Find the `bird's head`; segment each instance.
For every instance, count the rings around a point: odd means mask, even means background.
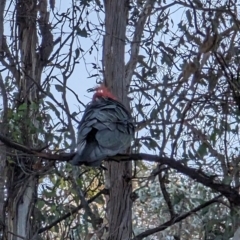
[[[94,89],[95,92],[93,96],[93,101],[94,101],[98,98],[110,98],[114,100],[117,100],[117,98],[109,91],[107,87],[106,88],[103,84],[95,88]]]

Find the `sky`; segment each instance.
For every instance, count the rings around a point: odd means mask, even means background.
[[[75,92],[83,103],[86,104],[91,100],[92,94],[87,92],[87,89],[91,88],[96,86],[96,80],[100,81],[100,78],[96,79],[95,77],[89,78],[92,75],[98,73],[98,71],[93,69],[92,63],[97,64],[101,69],[102,65],[101,61],[102,57],[102,38],[98,42],[98,52],[94,47],[90,55],[89,50],[95,41],[99,38],[99,33],[98,35],[94,33],[90,36],[86,37],[76,36],[73,46],[73,51],[78,48],[84,49],[84,53],[80,51],[80,55],[78,59],[79,63],[76,66],[72,74],[68,80],[67,86]],[[89,13],[87,20],[83,14],[83,22],[78,28],[83,29],[86,25],[87,21],[90,21],[89,27],[94,29],[96,25],[99,29],[99,19],[104,22],[104,14],[101,12],[95,12],[93,8],[92,11],[88,9]],[[62,14],[72,10],[72,2],[69,0],[63,1],[56,1],[55,6],[54,13],[49,9],[50,13],[50,20],[53,27],[56,20],[52,14]],[[77,112],[85,110],[77,101],[75,96],[70,92],[72,91],[67,91],[67,99],[71,113],[75,111]],[[59,37],[60,30],[65,33],[62,36],[62,41],[68,36],[71,31],[67,22],[62,29],[58,28],[53,29],[54,35],[54,40]],[[13,2],[9,9],[9,13],[6,17],[5,26],[5,35],[10,36],[10,26],[12,15],[14,4],[13,6]],[[174,21],[179,22],[184,11],[176,7],[172,7],[171,11],[174,15]],[[59,84],[55,79],[52,83],[51,92],[54,96],[61,104],[62,100],[61,95],[56,89],[54,85]],[[56,75],[61,81],[61,69],[55,68],[51,74],[52,76]],[[70,47],[66,44],[60,52],[69,53]],[[171,30],[173,31],[177,30],[177,24],[173,24]],[[44,81],[47,73],[42,73],[42,81]],[[46,67],[44,71],[48,72],[52,69],[50,67]],[[80,121],[82,114],[79,114],[76,118]],[[7,72],[2,72],[3,78],[6,77]],[[165,35],[165,39],[160,39],[163,41],[169,41]],[[54,49],[53,54],[59,45],[58,43]],[[77,128],[78,123],[74,123],[74,127]],[[144,55],[144,52],[140,52],[141,55]],[[79,5],[79,0],[75,2]],[[0,71],[2,67],[0,64]],[[10,3],[7,1],[7,5]],[[128,56],[126,53],[126,59]]]
[[[87,93],[87,89],[94,87],[96,84],[96,78],[89,78],[92,74],[96,74],[97,72],[91,69],[93,63],[97,64],[102,68],[101,58],[102,60],[102,46],[98,45],[99,49],[98,53],[94,48],[91,55],[87,51],[91,46],[93,41],[89,40],[91,39],[95,40],[99,37],[94,35],[88,38],[80,37],[79,36],[75,43],[76,48],[80,47],[85,50],[84,55],[79,61],[80,63],[75,69],[73,73],[68,82],[68,86],[72,89],[78,94],[80,99],[85,103],[89,102],[92,95],[92,93]],[[71,7],[71,1],[56,1],[55,12],[61,13],[66,11],[67,9]],[[103,13],[90,12],[88,17],[88,21],[91,22],[90,26],[93,26],[94,24],[98,25],[99,18],[104,19]],[[172,12],[174,12],[174,18],[178,24],[182,16],[183,11],[176,7],[172,7]],[[68,94],[68,101],[73,103],[72,106],[76,103],[76,99],[72,94]],[[178,29],[176,23],[172,29],[173,31]],[[85,27],[86,22],[79,26],[81,28]],[[86,67],[82,60],[85,60],[87,64]],[[102,40],[98,41],[101,45]],[[68,31],[67,27],[64,31]],[[66,52],[68,49],[66,46]],[[142,51],[140,54],[144,54]],[[167,41],[169,39],[164,39]]]
[[[96,63],[97,55],[100,55],[94,49],[91,55],[88,51],[92,45],[92,41],[88,38],[78,36],[75,41],[73,49],[81,48],[86,52],[80,53],[79,64],[75,68],[68,82],[68,87],[74,90],[78,95],[80,100],[87,104],[90,100],[92,93],[87,93],[87,89],[91,88],[96,85],[96,78],[89,78],[91,69],[89,69],[90,63]],[[58,12],[60,14],[66,12],[69,7],[70,9],[72,5],[71,1],[56,1],[56,4],[54,12]],[[74,111],[76,103],[76,99],[74,95],[68,92],[68,100],[70,108]],[[97,15],[92,12],[89,18],[92,23],[97,23]],[[63,31],[66,32],[70,32],[70,30],[66,25]],[[68,52],[70,48],[66,46],[63,49],[64,52]],[[59,94],[53,87],[53,94]],[[83,23],[80,27],[82,29],[87,23]],[[84,59],[88,65],[83,64]],[[56,46],[55,50],[58,47]],[[94,39],[94,35],[92,38]],[[101,49],[100,52],[101,54]]]
[[[94,47],[91,55],[88,51],[92,45],[93,41],[97,39],[99,36],[93,34],[93,35],[86,38],[79,36],[75,39],[75,41],[73,49],[77,49],[79,47],[84,50],[83,55],[81,51],[80,54],[79,63],[76,67],[68,81],[68,87],[74,90],[78,95],[81,100],[86,104],[90,99],[93,93],[88,93],[86,90],[96,85],[96,78],[89,78],[92,74],[96,74],[97,72],[91,69],[92,65],[91,63],[97,63],[101,68],[102,50],[102,45],[101,47],[102,40],[100,40],[98,45],[99,51],[97,52]],[[72,8],[72,1],[68,0],[62,0],[58,1],[55,1],[55,5],[54,14],[59,13],[57,14],[65,13]],[[94,25],[98,25],[99,19],[104,20],[104,13],[97,13],[90,10],[88,18],[90,28],[93,28]],[[10,14],[6,15],[5,28],[5,35],[10,36],[10,28],[9,21],[12,17],[11,14],[13,10],[14,5],[12,3],[9,9]],[[68,93],[68,101],[70,104],[70,108],[74,111],[76,103],[76,100],[73,94]],[[62,36],[63,41],[70,31],[66,23],[62,31],[66,33]],[[174,18],[178,23],[181,16],[181,10],[174,13]],[[80,27],[81,29],[86,26],[86,18],[83,17],[83,22]],[[54,22],[53,12],[49,9],[51,13],[50,18],[53,26]],[[53,86],[52,91],[54,95],[60,96]],[[68,52],[70,47],[66,46],[63,48],[63,52]],[[57,69],[53,71],[52,75],[57,74],[59,77],[59,70]],[[58,38],[60,34],[54,34],[54,39]],[[54,29],[55,33],[59,33],[59,29]],[[172,12],[176,11],[178,9],[173,7]],[[4,78],[5,76],[6,72],[2,72]],[[177,29],[175,24],[172,29]],[[54,50],[56,50],[59,45],[56,45]],[[44,80],[44,73],[41,78]],[[8,7],[9,1],[7,1],[7,9]],[[83,59],[87,64],[87,65],[84,64]],[[75,3],[79,4],[80,0]],[[145,53],[140,52],[141,55]],[[1,64],[0,67],[1,70]]]

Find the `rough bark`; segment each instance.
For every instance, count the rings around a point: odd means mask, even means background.
[[[125,66],[124,59],[125,39],[128,10],[128,1],[110,0],[105,0],[105,22],[106,34],[104,40],[103,60],[104,66],[104,74],[105,82],[108,87],[127,108],[129,108],[129,101],[127,96],[129,83],[125,82]],[[131,238],[132,228],[131,220],[132,210],[132,202],[130,198],[132,190],[132,184],[130,179],[132,174],[132,166],[131,162],[120,163],[112,162],[106,165],[108,170],[106,174],[106,184],[109,189],[109,197],[107,205],[107,213],[109,225],[109,233],[108,240],[112,239],[117,240],[125,240]]]
[[[38,62],[36,52],[35,50],[37,46],[36,21],[37,14],[35,1],[18,1],[16,8],[17,12],[17,17],[16,21],[18,27],[20,62],[21,79],[16,79],[19,91],[17,109],[23,104],[27,104],[27,109],[24,114],[26,118],[26,121],[22,120],[19,124],[20,128],[20,137],[22,142],[29,147],[34,144],[32,137],[29,132],[29,127],[27,119],[31,117],[35,117],[31,110],[31,104],[33,101],[37,101],[36,90],[36,86],[33,81],[33,78],[38,84],[40,80],[40,74],[38,71]],[[34,200],[36,197],[37,177],[31,176],[31,173],[27,174],[26,169],[30,170],[29,166],[30,166],[33,159],[29,158],[19,157],[17,152],[14,160],[17,164],[11,167],[8,167],[8,201],[7,210],[8,208],[7,217],[7,239],[12,240],[19,240],[23,238],[29,239],[33,236],[34,228],[30,223],[34,204]]]
[[[16,55],[11,58],[20,61],[17,65],[15,70],[9,69],[15,78],[18,89],[18,96],[16,99],[16,114],[22,117],[19,122],[19,141],[30,148],[38,146],[38,137],[37,130],[35,133],[31,132],[33,126],[38,130],[38,121],[36,120],[39,115],[39,111],[36,106],[39,102],[39,90],[42,70],[52,50],[53,40],[48,22],[47,0],[19,0],[16,4],[16,39],[18,39],[15,47],[16,51]],[[38,177],[34,172],[32,167],[36,159],[31,156],[24,156],[15,151],[8,156],[12,161],[7,163],[7,201],[4,239],[13,240],[28,239],[32,239],[37,230],[36,222],[34,216],[34,210],[37,197]],[[37,32],[38,26],[42,35],[42,44],[38,50],[38,41]],[[24,111],[19,109],[24,105]],[[40,17],[36,16],[39,12]],[[17,72],[19,74],[13,74]],[[48,50],[46,54],[46,49]]]
[[[3,233],[4,223],[4,199],[5,181],[5,174],[6,156],[6,151],[4,146],[1,146],[0,149],[0,237]]]
[[[3,142],[0,142],[0,238],[3,234],[4,225],[5,217],[5,209],[4,211],[5,205],[5,198],[6,192],[5,194],[6,188],[5,183],[6,163],[6,146],[1,143]],[[0,122],[0,133],[4,135],[6,134],[7,130],[7,108],[8,104],[7,99],[7,95],[5,89],[3,80],[1,74],[0,77],[0,85],[1,93],[3,100],[3,113]]]
[[[4,223],[5,219],[5,209],[4,211],[5,205],[5,185],[6,155],[6,148],[0,141],[0,237],[3,236]],[[1,73],[0,75],[0,92],[2,97],[3,109],[2,115],[0,121],[0,133],[4,135],[6,134],[7,130],[7,111],[8,103],[6,90],[5,88],[3,79]],[[0,54],[2,54],[3,48],[2,49],[3,43],[3,35],[4,27],[3,23],[4,19],[3,17],[6,1],[7,0],[4,0],[0,2]]]

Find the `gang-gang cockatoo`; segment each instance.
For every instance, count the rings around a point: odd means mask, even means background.
[[[84,164],[88,166],[92,166],[96,167],[100,166],[103,160],[107,157],[113,156],[123,152],[130,146],[134,133],[134,124],[133,126],[131,115],[128,111],[104,85],[96,86],[92,101],[87,106],[85,112],[79,125],[78,130],[77,152],[73,159],[69,162],[73,165],[80,165]]]

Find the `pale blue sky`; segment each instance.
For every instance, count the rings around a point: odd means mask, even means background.
[[[96,70],[92,69],[91,63],[94,63],[101,67],[102,67],[101,58],[102,60],[102,48],[101,46],[102,40],[99,40],[98,44],[99,51],[95,51],[94,47],[91,55],[88,51],[94,42],[92,41],[98,38],[97,34],[87,38],[78,36],[75,39],[73,51],[80,47],[85,51],[81,57],[81,51],[80,53],[79,62],[76,66],[74,71],[68,81],[68,87],[72,89],[78,96],[81,101],[86,104],[91,100],[92,94],[87,92],[87,89],[96,86],[96,77],[88,78],[90,75],[98,73]],[[68,8],[71,8],[73,2],[69,1],[56,1],[54,13],[66,13]],[[83,107],[78,104],[74,95],[68,90],[67,97],[69,107],[71,112],[78,111],[79,106],[83,111]],[[93,11],[89,11],[88,21],[91,22],[90,27],[95,28],[91,24],[99,25],[99,17],[103,22],[104,18],[103,13],[97,13]],[[172,7],[171,11],[174,15],[174,20],[177,24],[183,15],[183,10],[176,7]],[[51,89],[52,94],[61,102],[61,95],[55,88],[54,84],[60,84],[54,80],[52,83],[53,85]],[[11,17],[11,13],[6,17],[5,32],[6,35],[10,35],[10,27],[9,23],[12,16]],[[66,38],[71,31],[71,30],[66,23],[65,26],[62,30],[65,34],[64,33],[62,37],[62,41]],[[61,73],[59,69],[55,68],[51,75],[53,76],[56,75],[61,79]],[[59,36],[60,29],[54,29],[54,40]],[[66,45],[61,52],[69,53],[69,46]],[[83,17],[84,22],[79,26],[81,29],[86,26],[86,19]],[[54,25],[54,19],[51,12],[50,20]],[[173,31],[177,29],[176,25],[175,23],[172,29]],[[169,41],[165,34],[163,41]],[[43,72],[42,79],[44,80],[46,75]],[[80,113],[77,118],[80,120],[82,115]],[[4,78],[6,76],[6,72],[2,72]],[[45,70],[46,72],[51,68],[46,68]],[[126,59],[128,59],[128,55],[126,53]],[[55,51],[59,45],[56,45]],[[75,128],[78,124],[74,124]],[[10,11],[13,7],[12,4]],[[144,54],[142,51],[140,54]],[[79,4],[79,1],[76,2]],[[161,35],[158,36],[161,38]],[[0,67],[1,70],[1,64]]]

